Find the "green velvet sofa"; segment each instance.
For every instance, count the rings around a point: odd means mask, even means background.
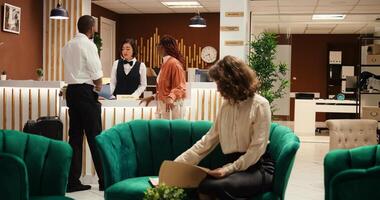
[[[0,130],[0,199],[9,200],[67,200],[72,198],[65,197],[67,183],[72,154],[72,150],[69,144],[59,141],[49,139],[41,136],[26,134],[18,131],[4,130]]]
[[[324,173],[325,195],[325,200],[369,200],[380,199],[380,145],[376,145],[374,146],[364,146],[351,149],[345,149],[333,150],[326,155],[324,161]]]
[[[146,190],[151,187],[148,181],[149,177],[158,175],[159,170],[161,163],[165,160],[172,160],[190,147],[206,133],[210,128],[212,123],[204,121],[198,121],[194,122],[182,120],[167,121],[167,120],[137,120],[117,125],[112,128],[105,131],[100,135],[96,137],[96,141],[103,165],[105,184],[105,200],[138,200],[142,199]],[[283,199],[290,174],[294,161],[296,152],[300,144],[298,137],[289,128],[276,124],[272,124],[270,134],[270,143],[267,150],[272,156],[276,160],[274,184],[273,190],[252,198],[255,200],[278,200]],[[213,169],[222,166],[225,162],[222,157],[222,152],[219,145],[215,150],[202,161],[199,165]]]

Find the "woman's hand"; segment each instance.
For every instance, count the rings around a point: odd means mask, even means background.
[[[222,178],[226,176],[226,171],[222,168],[218,168],[213,170],[208,171],[208,174],[216,178]]]
[[[174,107],[174,100],[172,98],[168,97],[165,99],[166,108],[166,112],[170,112],[170,109],[171,111]]]
[[[145,102],[146,102],[146,106],[148,106],[150,102],[154,100],[154,96],[148,96],[150,97],[146,97],[141,100],[139,104],[140,105]]]

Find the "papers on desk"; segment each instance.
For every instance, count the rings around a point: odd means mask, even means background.
[[[116,95],[116,99],[119,100],[136,100],[139,98],[133,95]]]

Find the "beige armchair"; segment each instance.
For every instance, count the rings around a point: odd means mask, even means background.
[[[377,139],[377,124],[378,124],[376,120],[362,119],[343,119],[341,120],[327,120],[326,124],[329,130],[330,140],[330,150],[335,149],[347,149],[354,148],[360,146],[373,145],[378,144]]]

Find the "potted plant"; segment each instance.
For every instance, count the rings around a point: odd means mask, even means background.
[[[144,194],[144,200],[183,200],[186,198],[186,194],[183,188],[182,190],[181,188],[168,186],[164,184],[161,184],[153,188],[149,188]]]
[[[95,31],[94,38],[94,42],[98,49],[98,53],[100,56],[100,52],[102,49],[102,44],[103,46],[102,40],[100,36],[100,33],[96,32]]]
[[[37,77],[38,75],[38,80],[41,81],[43,80],[44,73],[43,68],[37,68],[36,71]]]
[[[289,81],[285,78],[287,70],[286,64],[282,63],[278,64],[274,64],[273,61],[275,57],[276,52],[277,40],[277,34],[269,32],[264,32],[256,37],[254,41],[250,42],[250,46],[249,63],[250,67],[255,70],[260,83],[258,90],[258,93],[264,97],[268,100],[271,106],[272,116],[277,109],[273,102],[275,100],[281,98],[285,94],[285,90],[289,85]]]
[[[4,69],[1,74],[1,78],[0,79],[2,80],[6,80],[7,77],[6,72]]]

